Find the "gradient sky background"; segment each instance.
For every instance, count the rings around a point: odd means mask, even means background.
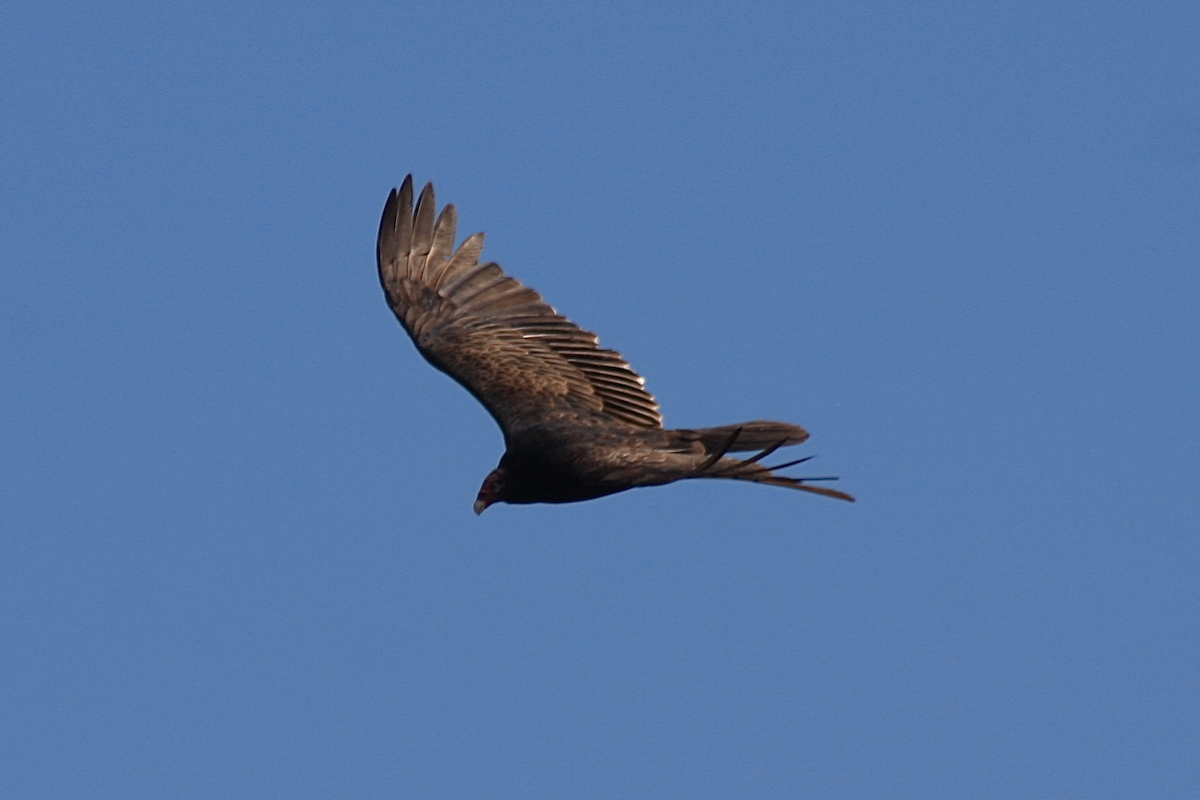
[[[0,795],[13,798],[1184,798],[1200,794],[1200,470],[1200,6],[1194,3],[260,4],[9,3],[0,14],[1,235],[5,286],[0,347]],[[837,474],[857,505],[744,484],[696,481],[567,506],[497,506],[476,519],[470,503],[503,448],[498,428],[468,394],[420,358],[385,306],[374,271],[374,240],[384,197],[410,170],[460,209],[460,235],[487,230],[485,254],[631,360],[677,428],[777,417],[810,429],[811,474]]]

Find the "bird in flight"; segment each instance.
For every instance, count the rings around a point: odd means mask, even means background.
[[[657,401],[644,387],[644,381],[616,351],[600,348],[597,337],[561,316],[535,292],[505,274],[496,263],[479,263],[484,234],[471,235],[455,250],[456,210],[449,204],[436,214],[433,184],[426,184],[414,208],[412,175],[390,192],[382,215],[377,244],[378,274],[389,306],[424,358],[465,387],[493,416],[503,432],[507,449],[496,468],[485,478],[473,507],[477,515],[494,503],[562,503],[592,499],[636,487],[660,485],[691,478],[725,478],[790,488],[853,502],[851,495],[809,482],[836,478],[794,478],[776,472],[809,459],[803,458],[770,467],[761,462],[779,448],[804,442],[809,434],[797,425],[763,420],[703,429],[665,430]],[[727,454],[756,451],[743,461]]]

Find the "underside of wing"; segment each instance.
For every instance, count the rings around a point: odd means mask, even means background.
[[[480,232],[466,239],[455,252],[456,211],[448,204],[436,218],[433,185],[427,183],[414,209],[412,175],[388,197],[381,221],[377,253],[380,280],[392,310],[425,358],[460,382],[487,407],[505,431],[544,416],[575,411],[600,412],[621,421],[643,427],[661,427],[662,419],[656,400],[644,389],[644,382],[616,351],[600,349],[596,335],[579,328],[546,304],[537,293],[507,275],[495,263],[478,264],[484,237]]]

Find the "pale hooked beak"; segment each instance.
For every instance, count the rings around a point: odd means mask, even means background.
[[[476,515],[480,515],[489,505],[486,501],[481,498],[476,500],[473,506],[474,512]]]

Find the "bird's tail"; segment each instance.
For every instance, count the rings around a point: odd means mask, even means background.
[[[722,455],[726,452],[741,452],[761,450],[770,447],[780,447],[799,444],[807,440],[810,434],[802,428],[788,423],[769,421],[752,421],[739,424],[692,430],[681,430],[673,432],[691,441],[700,441],[706,453],[711,454],[721,449]]]
[[[708,456],[689,478],[722,478],[755,482],[805,491],[851,502],[855,499],[844,492],[809,484],[818,481],[838,480],[836,477],[816,477],[798,478],[776,474],[776,471],[800,464],[812,458],[811,456],[772,466],[764,466],[760,462],[780,447],[805,441],[809,436],[802,428],[784,423],[758,421],[737,425],[693,431],[704,444]],[[758,450],[757,455],[745,460],[725,457],[725,453]]]

